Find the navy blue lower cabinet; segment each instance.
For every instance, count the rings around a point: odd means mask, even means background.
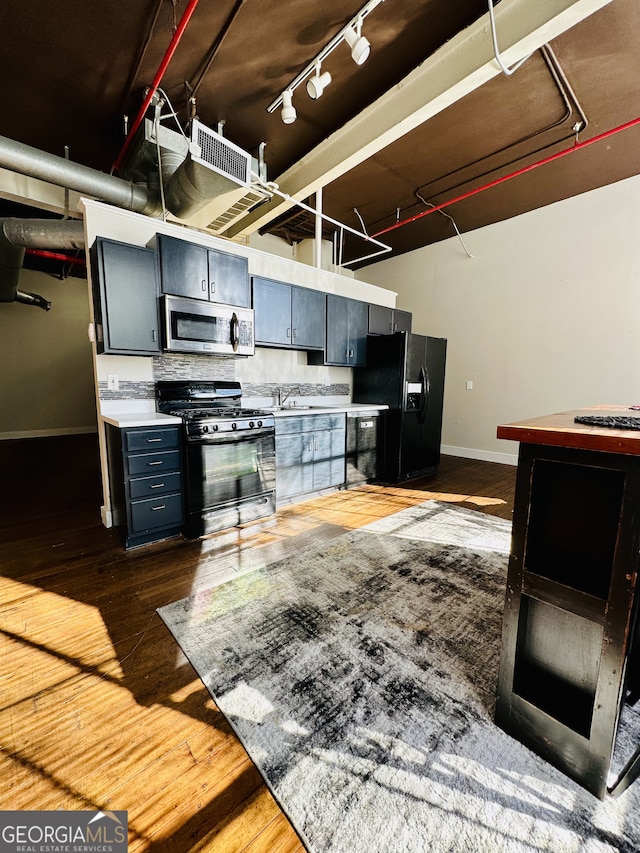
[[[141,427],[121,429],[106,423],[107,446],[113,523],[127,549],[179,535],[183,530],[184,514],[183,482],[180,451],[180,430],[179,426],[153,427]]]
[[[279,504],[290,502],[299,496],[341,486],[345,483],[346,417],[344,413],[281,417],[276,419],[276,498]]]

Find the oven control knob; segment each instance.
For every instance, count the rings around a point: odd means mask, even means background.
[[[208,433],[209,429],[209,426],[205,424],[205,425],[202,426],[202,432],[204,433]]]
[[[212,429],[214,432],[218,431],[219,427],[218,424],[214,424],[213,426],[212,424]]]
[[[254,428],[254,425],[255,427],[254,421],[249,421],[249,428]]]
[[[258,428],[262,427],[262,425],[263,425],[261,420],[260,419],[257,423]]]
[[[232,430],[237,430],[237,424],[236,422],[232,422],[231,427]]]

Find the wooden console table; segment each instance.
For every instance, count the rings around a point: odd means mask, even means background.
[[[498,427],[497,437],[520,442],[496,710],[496,724],[600,798],[621,793],[640,775],[640,748],[613,784],[606,785],[623,701],[635,702],[640,692],[639,647],[636,632],[635,592],[640,552],[640,431],[612,429],[574,423],[575,415],[635,415],[627,407],[600,406],[545,416]]]

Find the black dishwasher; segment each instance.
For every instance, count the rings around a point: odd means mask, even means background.
[[[383,438],[382,434],[384,418],[379,410],[347,411],[346,426],[346,479],[347,487],[361,484],[376,479],[378,475],[378,455],[382,449]]]

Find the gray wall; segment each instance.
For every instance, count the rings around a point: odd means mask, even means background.
[[[87,334],[89,319],[88,289],[86,280],[71,278],[62,280],[29,270],[22,270],[19,286],[21,290],[39,293],[53,303],[48,313],[38,308],[17,303],[0,304],[0,439],[87,432],[96,430],[96,408],[91,347]]]
[[[443,434],[444,452],[505,462],[516,462],[517,445],[495,438],[498,424],[599,404],[640,404],[640,177],[634,177],[463,235],[472,258],[468,258],[456,237],[366,268],[362,274],[372,283],[392,282],[398,291],[397,306],[414,312],[414,331],[448,338]]]

